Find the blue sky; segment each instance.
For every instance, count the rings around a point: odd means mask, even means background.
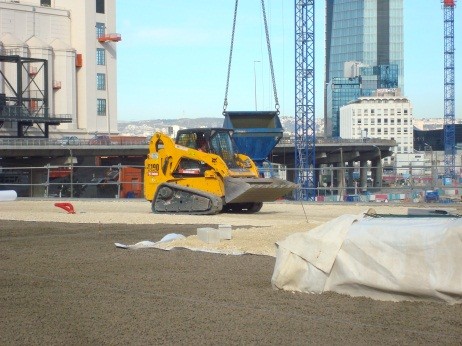
[[[222,117],[234,7],[235,0],[137,0],[117,0],[117,32],[123,36],[117,47],[118,71],[118,121],[131,120],[212,117]],[[414,107],[414,116],[418,118],[443,117],[443,12],[440,0],[404,0],[405,94],[411,101]],[[239,5],[228,99],[228,110],[255,110],[255,102],[258,110],[274,110],[274,103],[260,0],[240,0]],[[294,0],[265,0],[281,115],[294,116]],[[315,8],[315,85],[316,118],[323,118],[324,38],[324,1],[318,1]],[[462,119],[462,2],[455,10],[455,49],[456,118]]]

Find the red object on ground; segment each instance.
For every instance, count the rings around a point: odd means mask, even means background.
[[[69,213],[67,214],[75,214],[74,208],[72,204],[67,202],[59,202],[61,203],[56,203],[54,204],[55,206],[63,209]]]

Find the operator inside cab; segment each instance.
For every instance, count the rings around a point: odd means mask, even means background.
[[[206,138],[206,134],[203,132],[186,132],[180,134],[177,139],[177,143],[181,145],[185,146],[189,148],[204,152],[209,152],[209,146]]]
[[[196,146],[197,150],[201,151],[202,152],[208,152],[208,147],[207,142],[204,137],[199,137],[196,142]]]

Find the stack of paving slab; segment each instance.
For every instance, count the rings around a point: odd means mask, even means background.
[[[219,224],[218,228],[206,227],[201,228],[197,228],[197,235],[199,239],[206,243],[217,243],[223,240],[231,240],[232,236],[232,226],[228,224]]]

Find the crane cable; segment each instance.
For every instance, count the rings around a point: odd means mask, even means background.
[[[236,0],[235,3],[234,15],[233,22],[230,50],[228,68],[226,84],[225,95],[223,109],[223,114],[225,114],[228,103],[227,99],[228,93],[230,76],[231,68],[232,57],[234,40],[236,23],[237,16],[238,2],[240,0]]]
[[[261,0],[263,18],[264,20],[265,30],[267,45],[270,68],[272,80],[274,98],[275,100],[275,107],[278,115],[280,107],[277,94],[276,82],[275,80],[271,49],[270,40],[266,15],[264,0]],[[228,104],[227,95],[228,97],[229,83],[231,70],[231,66],[233,50],[235,32],[237,15],[238,3],[239,0],[236,0],[235,5],[233,23],[231,39],[230,52],[229,57],[228,70],[226,84],[225,95],[223,109],[223,113],[225,115]]]
[[[270,40],[267,21],[265,8],[264,1],[265,0],[261,0],[263,17],[264,19],[265,29],[267,44],[269,62],[272,80],[273,90],[275,103],[275,107],[278,114],[279,114],[279,103],[277,93],[276,83],[274,74],[274,70],[273,66],[271,49]]]

